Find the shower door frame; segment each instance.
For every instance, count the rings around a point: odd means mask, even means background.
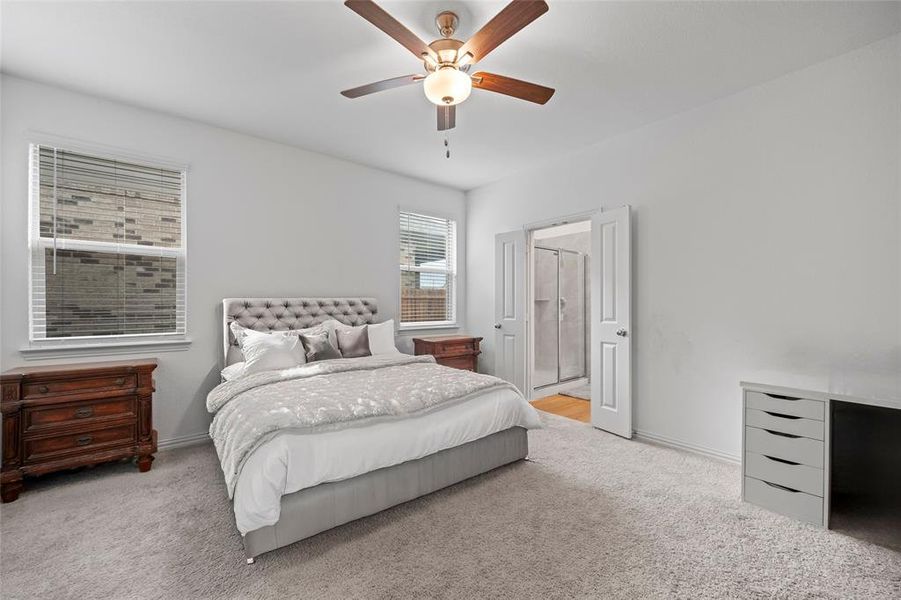
[[[544,246],[533,243],[531,249],[535,251],[542,250],[556,253],[557,257],[556,301],[557,305],[556,317],[557,331],[557,359],[556,366],[557,374],[556,381],[539,386],[531,386],[533,392],[587,378],[590,369],[589,358],[589,348],[590,344],[586,336],[590,334],[590,305],[586,300],[590,285],[586,258],[591,258],[587,254],[574,250]],[[582,339],[583,348],[582,357],[582,373],[565,379],[561,378],[561,349],[562,315],[563,311],[561,290],[562,252],[582,256],[582,313],[584,328]],[[535,334],[535,301],[534,294],[536,281],[534,275],[534,266],[537,261],[537,256],[532,255],[531,301],[530,305],[532,320],[532,334],[531,373],[534,377],[535,365],[537,355],[534,344]]]
[[[535,353],[534,342],[534,267],[535,263],[534,246],[540,242],[535,239],[534,232],[556,226],[575,223],[586,222],[591,223],[592,239],[595,235],[593,221],[596,215],[600,213],[600,209],[593,210],[526,223],[521,227],[526,234],[525,247],[523,287],[525,292],[524,305],[524,382],[523,392],[529,401],[548,394],[556,392],[554,384],[541,388],[541,393],[537,395],[533,382],[534,360]],[[591,304],[587,308],[589,316],[586,329],[590,340],[595,324],[591,318]],[[562,384],[565,388],[560,389],[569,389],[571,382],[579,381],[584,378],[577,378]],[[592,365],[589,363],[588,370],[584,379],[588,383]]]

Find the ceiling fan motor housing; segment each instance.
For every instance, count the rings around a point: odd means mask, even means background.
[[[442,67],[455,65],[458,59],[458,49],[463,46],[463,42],[456,39],[444,38],[432,42],[428,45],[435,53],[437,57],[437,64],[432,64],[429,60],[424,60],[425,67],[428,72],[432,72]],[[457,67],[461,70],[468,71],[470,65]]]

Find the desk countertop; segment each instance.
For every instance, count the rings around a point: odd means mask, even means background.
[[[856,374],[850,375],[842,373],[798,374],[779,372],[755,373],[752,381],[742,381],[740,386],[744,389],[823,400],[836,400],[896,409],[901,410],[901,373],[875,374]]]

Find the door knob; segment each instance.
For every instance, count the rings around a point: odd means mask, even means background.
[[[616,335],[621,337],[625,337],[627,336],[627,332],[626,329],[621,328],[616,331]]]
[[[495,323],[494,326],[495,329],[501,329],[502,327],[503,326],[499,323]]]

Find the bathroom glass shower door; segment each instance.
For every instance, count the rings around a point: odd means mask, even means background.
[[[586,376],[586,290],[585,281],[586,277],[585,256],[578,252],[562,250],[559,254],[559,322],[560,320],[558,361],[559,367],[559,382]]]
[[[535,247],[534,282],[534,350],[532,384],[536,388],[586,376],[587,370],[587,346],[586,255],[574,251],[541,247]]]

